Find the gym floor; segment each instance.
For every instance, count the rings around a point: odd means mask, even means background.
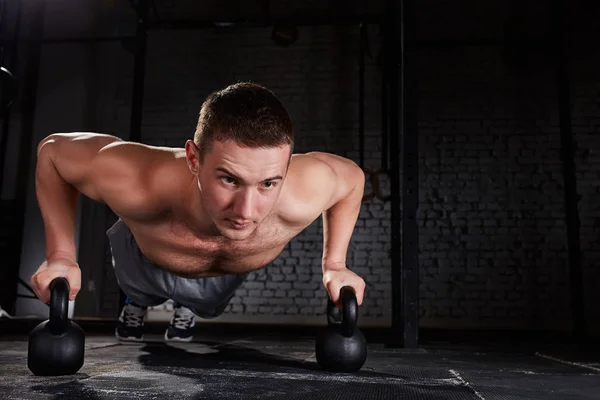
[[[28,326],[15,329],[14,324],[0,323],[0,384],[0,398],[9,400],[24,399],[271,399],[594,399],[600,398],[600,354],[588,347],[551,343],[531,337],[525,340],[500,334],[493,341],[478,334],[471,336],[454,333],[455,340],[441,341],[429,338],[417,349],[391,348],[370,331],[365,332],[369,345],[367,362],[359,373],[348,374],[322,372],[314,360],[314,333],[288,327],[286,331],[275,328],[239,326],[216,327],[199,325],[193,343],[167,344],[162,341],[163,326],[150,327],[144,342],[136,344],[121,344],[116,341],[109,326],[82,326],[86,331],[85,364],[76,375],[57,377],[36,377],[27,369],[27,354]]]

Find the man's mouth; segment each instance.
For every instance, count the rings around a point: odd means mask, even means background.
[[[227,219],[227,220],[231,226],[232,226],[236,229],[243,229],[249,226],[250,224],[250,222],[246,221],[237,221],[229,219]]]

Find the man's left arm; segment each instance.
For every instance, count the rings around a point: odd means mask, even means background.
[[[339,294],[341,287],[350,286],[355,290],[358,304],[362,304],[365,286],[364,280],[346,267],[346,261],[349,244],[359,215],[364,192],[365,176],[361,168],[354,162],[346,158],[326,153],[309,153],[307,154],[323,161],[329,166],[328,172],[323,175],[327,177],[324,189],[327,194],[331,196],[327,205],[322,214],[323,218],[323,255],[322,259],[323,283],[334,303],[339,304]]]

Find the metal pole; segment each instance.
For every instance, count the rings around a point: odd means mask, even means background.
[[[418,231],[416,217],[418,206],[418,145],[416,127],[415,74],[414,27],[412,23],[414,16],[414,5],[412,0],[402,0],[398,2],[390,0],[386,3],[386,20],[384,32],[384,72],[388,78],[384,86],[387,93],[387,121],[389,125],[389,142],[391,190],[392,292],[392,330],[395,337],[390,345],[412,348],[418,346]]]
[[[416,61],[417,55],[415,41],[416,30],[415,25],[416,8],[415,0],[400,0],[401,29],[400,78],[400,101],[402,148],[403,171],[402,196],[402,281],[403,341],[405,347],[414,348],[418,346],[419,298],[419,277],[418,244],[419,232],[417,222],[418,203],[419,199],[418,130],[417,101],[417,79]]]
[[[396,26],[399,22],[399,11],[395,0],[387,0],[386,5],[386,19],[384,23],[382,51],[383,57],[384,92],[386,108],[386,118],[389,143],[390,166],[391,234],[392,316],[392,329],[394,336],[392,346],[403,346],[403,332],[404,328],[402,308],[402,281],[401,277],[402,265],[402,257],[401,192],[400,181],[401,177],[399,116],[399,102],[398,98],[399,84],[397,69],[398,61],[396,54],[396,50],[399,42],[398,37],[399,33]]]
[[[388,117],[389,109],[388,104],[389,90],[388,86],[389,74],[389,63],[386,54],[388,50],[389,33],[386,32],[386,24],[384,23],[380,25],[380,34],[382,38],[382,47],[380,56],[381,72],[381,150],[381,168],[386,171],[388,170],[389,166],[390,153],[389,138],[389,124]]]
[[[556,73],[559,108],[561,151],[564,181],[564,195],[567,232],[571,301],[571,307],[573,319],[573,332],[575,339],[579,342],[585,337],[585,318],[580,244],[580,220],[578,210],[578,200],[576,174],[574,142],[572,131],[570,96],[570,87],[566,40],[565,18],[566,8],[563,0],[556,0],[555,8],[557,51],[557,69]]]
[[[16,10],[12,10],[4,8],[3,13],[3,18],[6,18],[6,14],[15,16],[13,30],[13,37],[15,42],[11,43],[9,54],[9,64],[8,68],[14,75],[16,66],[16,61],[18,56],[17,51],[18,47],[15,43],[20,34],[21,22],[21,1],[14,2]],[[5,114],[2,123],[2,137],[0,141],[0,168],[4,169],[5,160],[7,148],[8,138],[10,130],[11,115],[12,115],[10,108]],[[4,174],[0,173],[0,194],[3,190]],[[3,7],[6,7],[6,3],[4,3]],[[5,44],[0,44],[2,47]],[[12,106],[14,107],[14,102]]]
[[[365,151],[364,144],[365,140],[364,129],[364,119],[365,75],[365,49],[366,45],[365,40],[365,25],[361,23],[360,25],[359,38],[359,106],[359,155],[360,159],[359,164],[361,168],[365,168],[364,161],[364,155]]]
[[[16,197],[18,218],[20,223],[16,224],[17,230],[14,234],[14,248],[17,253],[15,257],[15,277],[9,281],[14,285],[10,294],[16,300],[16,290],[23,238],[25,219],[25,211],[28,189],[32,176],[30,172],[34,163],[31,158],[35,148],[33,141],[36,105],[41,55],[41,44],[39,40],[43,34],[45,0],[28,1],[28,19],[26,25],[27,35],[32,41],[24,50],[24,69],[22,82],[21,99],[20,137],[18,167],[16,186]]]
[[[130,121],[130,135],[129,140],[135,142],[142,142],[142,133],[141,128],[143,117],[143,111],[144,89],[146,66],[147,25],[148,5],[148,0],[140,0],[136,8],[137,16],[137,21],[136,34],[134,42],[134,73],[132,93],[132,101]],[[120,292],[120,305],[124,304],[126,296],[122,290]]]
[[[143,116],[143,110],[144,88],[146,68],[146,58],[147,32],[146,28],[148,11],[148,0],[140,0],[138,7],[136,10],[138,15],[137,20],[136,37],[135,35],[134,73],[132,95],[132,105],[130,123],[130,141],[141,142],[141,127]]]
[[[221,21],[212,19],[200,20],[196,20],[148,21],[147,26],[147,30],[181,30],[204,29],[213,29],[220,24],[225,24],[233,26],[256,27],[261,28],[273,26],[342,26],[346,25],[351,26],[355,26],[361,23],[366,24],[379,23],[383,17],[379,14],[365,14],[361,15],[355,15],[341,16],[337,15],[325,16],[285,17],[277,17],[269,18],[267,23],[264,18],[233,18],[229,19],[225,18]]]

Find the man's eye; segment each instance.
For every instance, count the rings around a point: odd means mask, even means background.
[[[272,188],[276,186],[276,183],[272,181],[268,181],[263,183],[264,187],[268,189]]]
[[[230,177],[224,176],[225,177],[221,177],[222,181],[227,184],[232,185],[230,184],[235,184],[235,180],[234,179]]]

